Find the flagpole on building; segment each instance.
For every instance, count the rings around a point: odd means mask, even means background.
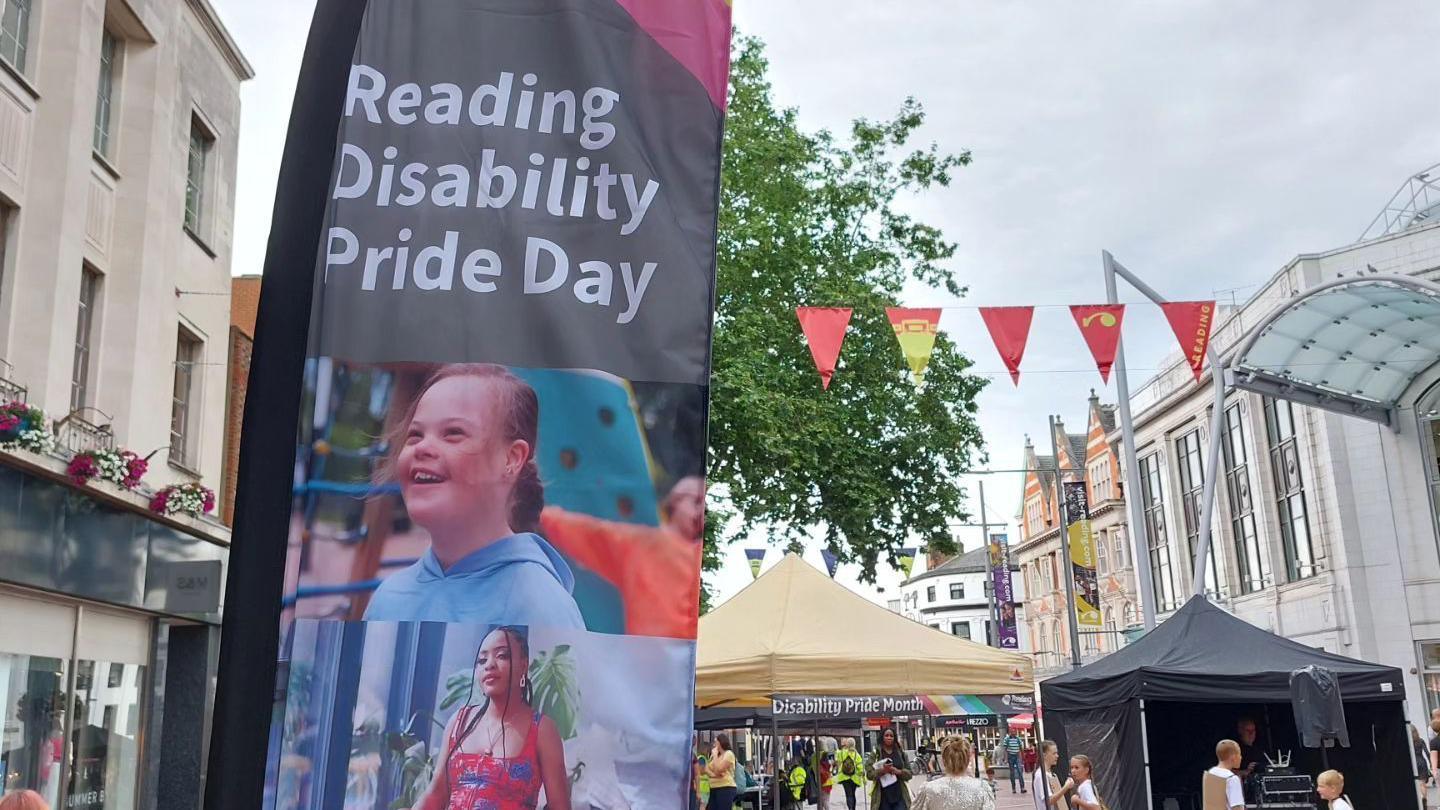
[[[1071,664],[1073,669],[1079,669],[1082,664],[1080,651],[1078,619],[1076,613],[1074,565],[1069,551],[1068,538],[1068,519],[1063,490],[1060,463],[1059,449],[1056,438],[1056,420],[1054,415],[1049,415],[1049,431],[1055,468],[1055,490],[1057,501],[1059,524],[1059,535],[1062,564],[1062,576],[1065,582],[1066,602],[1066,610],[1071,642]]]
[[[1124,492],[1129,517],[1133,567],[1139,587],[1143,626],[1147,632],[1156,626],[1155,590],[1149,552],[1149,545],[1140,495],[1141,489],[1135,441],[1123,336],[1118,346],[1113,367],[1116,383],[1117,407],[1121,429],[1123,459],[1127,475]],[[1107,303],[1118,304],[1115,261],[1109,251],[1102,251]]]

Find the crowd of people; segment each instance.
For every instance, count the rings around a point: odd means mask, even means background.
[[[845,810],[857,810],[857,795],[868,789],[869,810],[995,810],[998,789],[993,765],[978,773],[980,761],[969,737],[951,736],[920,749],[921,758],[938,752],[938,773],[931,774],[927,763],[913,764],[891,728],[886,728],[876,749],[864,758],[855,749],[855,739],[844,739],[834,753],[817,752],[801,747],[793,751],[781,777],[784,788],[782,810],[814,806],[829,810],[832,790],[838,784],[845,794]],[[1036,810],[1111,810],[1097,781],[1095,764],[1087,754],[1071,755],[1062,781],[1057,743],[1045,739],[1033,748],[1013,732],[1006,735],[990,756],[1007,764],[1012,793],[1031,793]],[[1236,725],[1236,738],[1220,740],[1215,747],[1216,765],[1203,773],[1199,792],[1202,810],[1246,810],[1248,788],[1253,788],[1268,766],[1258,742],[1257,722],[1243,717]],[[691,808],[730,810],[736,799],[734,773],[738,770],[726,735],[718,736],[708,757],[697,758],[697,790]],[[1435,711],[1431,725],[1434,735],[1427,745],[1412,725],[1420,800],[1425,807],[1426,788],[1440,775],[1440,710]],[[1355,810],[1345,791],[1344,774],[1327,769],[1316,777],[1315,788],[1325,810]],[[929,774],[923,785],[913,791],[910,784],[916,774]],[[741,789],[754,782],[741,776]]]

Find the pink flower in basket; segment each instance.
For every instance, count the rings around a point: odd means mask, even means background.
[[[73,457],[67,466],[67,474],[71,481],[78,486],[83,486],[90,480],[99,474],[99,468],[94,458],[86,453]]]

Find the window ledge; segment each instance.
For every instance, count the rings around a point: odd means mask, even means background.
[[[200,472],[187,465],[187,464],[172,457],[167,458],[169,467],[190,477],[194,478],[197,482],[201,480],[202,476]]]
[[[99,166],[116,181],[121,180],[121,175],[118,169],[107,157],[97,150],[92,149],[92,157]]]
[[[0,57],[0,68],[20,85],[20,86],[34,101],[38,101],[41,97],[39,91],[23,73],[11,64],[10,60]]]
[[[196,244],[208,257],[213,259],[217,257],[217,253],[212,249],[205,239],[187,224],[182,225],[184,230]]]

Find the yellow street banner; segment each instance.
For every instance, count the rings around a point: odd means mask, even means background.
[[[935,344],[941,312],[940,308],[906,308],[892,307],[887,309],[887,315],[893,328],[917,386],[923,383],[924,375]]]
[[[1084,482],[1065,482],[1064,487],[1067,528],[1067,539],[1074,584],[1075,607],[1077,622],[1080,626],[1098,628],[1102,626],[1097,569],[1097,552],[1088,514],[1088,500]]]

